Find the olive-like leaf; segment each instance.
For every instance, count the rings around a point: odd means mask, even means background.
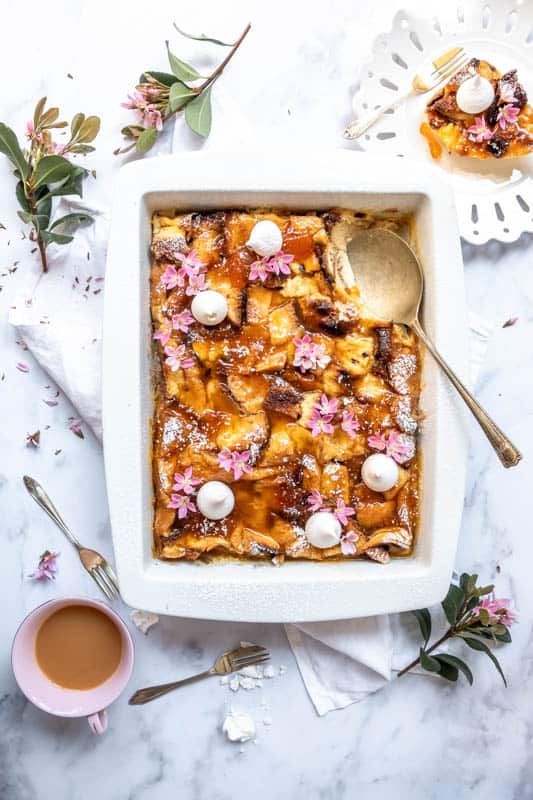
[[[416,618],[418,622],[420,629],[421,634],[424,640],[424,646],[426,646],[431,636],[432,624],[430,612],[427,609],[413,610],[412,613]]]
[[[208,89],[187,104],[185,108],[185,119],[189,127],[197,134],[205,138],[209,135],[211,129],[212,115],[210,93],[211,95],[211,86]]]
[[[87,214],[81,213],[70,213],[54,221],[50,228],[51,231],[59,226],[65,226],[69,229],[74,229],[81,226],[91,224],[94,222],[94,218]]]
[[[187,33],[181,29],[174,22],[173,24],[175,29],[183,36],[189,39],[197,41],[204,41],[216,44],[221,46],[230,47],[234,46],[236,42],[227,43],[215,38],[208,37],[202,34],[198,36],[195,36]]]
[[[157,130],[155,127],[151,127],[144,130],[136,140],[136,148],[139,153],[143,154],[147,152],[152,148],[156,141],[157,137]]]
[[[81,126],[85,120],[85,115],[79,111],[73,118],[71,122],[71,134],[72,138],[75,138],[80,129]]]
[[[462,637],[466,644],[472,649],[486,654],[490,658],[500,675],[506,688],[507,686],[506,679],[498,660],[487,645],[479,639],[464,635]]]
[[[176,80],[176,76],[170,73],[162,72],[154,70],[147,70],[142,73],[139,79],[139,83],[147,83],[147,76],[151,77],[161,84],[165,86],[170,87]]]
[[[41,237],[47,245],[51,243],[60,244],[67,244],[71,242],[75,238],[71,235],[67,235],[46,231],[42,231]]]
[[[60,156],[54,155],[42,157],[38,163],[34,173],[34,185],[36,189],[46,184],[58,182],[63,180],[71,174],[74,168],[72,164],[66,159]]]
[[[40,128],[45,128],[55,123],[59,116],[59,108],[53,107],[41,114],[39,126],[40,124]]]
[[[46,221],[40,226],[43,228],[47,228],[50,221],[50,217],[52,209],[52,200],[50,196],[44,196],[43,192],[43,198],[40,202],[39,199],[36,204],[37,210],[38,215],[44,217]]]
[[[197,72],[195,68],[177,58],[170,50],[168,40],[166,43],[170,67],[175,77],[182,81],[195,80],[203,77]]]
[[[77,195],[82,198],[83,193],[82,189],[83,181],[88,173],[84,168],[76,166],[73,169],[68,178],[59,185],[53,188],[50,192],[51,196]]]
[[[443,674],[443,669],[442,664],[445,664],[457,671],[458,670],[463,673],[470,685],[473,685],[473,675],[467,664],[461,659],[453,655],[441,653],[438,653],[433,657],[441,663],[441,674]],[[458,679],[456,674],[455,678],[448,678],[454,680]]]
[[[95,146],[84,144],[75,144],[69,147],[69,152],[76,154],[87,154],[96,150]]]
[[[16,197],[21,207],[24,211],[29,212],[30,209],[29,204],[24,192],[24,185],[22,181],[19,181],[16,186]]]
[[[434,658],[426,653],[423,648],[420,648],[420,666],[427,671],[431,672],[436,673],[440,672],[441,666],[439,662]]]
[[[100,129],[100,118],[97,116],[88,116],[81,124],[78,132],[77,139],[79,142],[90,143],[95,139]]]
[[[454,584],[451,584],[445,598],[442,602],[442,607],[449,623],[453,626],[456,622],[463,603],[465,599],[465,595],[462,589]]]
[[[18,211],[17,213],[21,220],[23,220],[25,223],[34,225],[38,232],[42,231],[47,226],[49,219],[46,215],[34,214],[29,213],[24,211]]]
[[[0,152],[4,154],[18,170],[22,178],[26,179],[29,174],[29,165],[25,158],[16,136],[12,129],[7,126],[4,123],[0,123]]]
[[[179,110],[189,99],[195,95],[195,92],[179,80],[176,80],[170,88],[169,99],[169,107],[172,112]]]
[[[43,111],[46,103],[46,96],[40,99],[36,105],[34,113],[33,121],[34,123],[34,127],[37,128]]]

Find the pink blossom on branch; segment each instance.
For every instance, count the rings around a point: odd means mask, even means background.
[[[482,608],[487,611],[491,618],[491,624],[500,623],[508,627],[512,625],[517,619],[516,613],[510,607],[512,601],[508,598],[496,599],[492,593],[489,598],[484,598],[473,610],[477,615]]]

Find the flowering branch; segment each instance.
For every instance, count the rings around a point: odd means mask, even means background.
[[[97,136],[101,122],[97,116],[86,117],[81,112],[75,115],[70,125],[70,138],[63,145],[53,142],[51,131],[67,127],[67,121],[58,121],[59,108],[51,108],[45,110],[46,96],[38,101],[33,118],[26,125],[27,149],[22,149],[15,133],[6,125],[0,122],[0,150],[13,164],[18,182],[16,188],[16,196],[21,208],[18,214],[22,221],[33,226],[30,238],[37,243],[44,273],[48,270],[46,249],[51,242],[59,245],[71,243],[73,237],[68,231],[74,231],[79,225],[92,223],[92,218],[84,214],[69,214],[51,222],[53,198],[57,196],[74,195],[82,196],[82,182],[88,174],[87,170],[70,162],[67,157],[71,154],[87,154],[95,149],[90,144]]]
[[[195,68],[177,58],[170,50],[166,42],[171,73],[152,71],[143,72],[134,92],[122,106],[136,112],[136,123],[122,128],[123,137],[134,140],[130,145],[114,150],[115,155],[126,153],[136,147],[137,152],[143,154],[153,147],[163,126],[174,114],[183,111],[187,125],[200,136],[208,137],[211,127],[211,102],[210,95],[212,85],[222,73],[244,40],[251,28],[249,23],[238,39],[231,44],[204,36],[194,37],[174,26],[179,33],[188,38],[203,41],[208,41],[217,45],[231,47],[227,56],[211,74],[205,78],[199,74]],[[200,85],[190,85],[199,80],[204,80]]]
[[[452,584],[442,606],[450,627],[438,640],[428,647],[429,640],[431,636],[431,616],[428,609],[414,610],[424,641],[424,646],[420,648],[420,655],[399,672],[397,677],[401,677],[419,664],[424,670],[434,673],[449,681],[456,681],[460,671],[472,686],[473,676],[467,664],[458,657],[445,653],[437,653],[431,655],[439,646],[449,639],[459,636],[470,649],[486,654],[490,658],[506,686],[506,680],[498,660],[485,641],[489,640],[493,643],[511,643],[511,636],[508,629],[516,620],[516,615],[510,608],[510,599],[496,599],[493,593],[494,585],[477,587],[477,576],[464,573],[460,578],[459,586]]]

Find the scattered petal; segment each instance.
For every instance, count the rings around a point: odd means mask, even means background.
[[[29,366],[27,365],[23,362],[17,362],[16,367],[20,372],[24,373],[28,373],[30,370]]]
[[[518,321],[518,317],[510,317],[501,327],[505,328],[513,326]]]
[[[55,580],[55,576],[57,571],[57,559],[60,554],[46,550],[40,556],[38,565],[35,571],[29,575],[30,578],[36,580]]]

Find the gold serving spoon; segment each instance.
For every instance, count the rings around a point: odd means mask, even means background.
[[[353,238],[347,243],[346,252],[364,303],[375,316],[381,319],[407,325],[417,334],[454,386],[478,422],[504,467],[516,466],[522,458],[521,454],[475,399],[442,357],[424,331],[418,317],[424,289],[424,280],[422,266],[410,246],[397,234],[389,230],[375,228],[366,230],[355,230]]]

